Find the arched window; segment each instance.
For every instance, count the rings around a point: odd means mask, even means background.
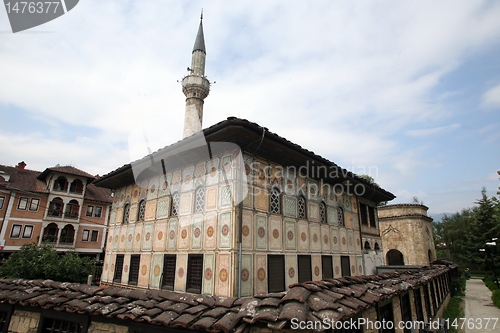
[[[139,221],[144,221],[145,219],[146,202],[145,200],[141,200],[139,204],[138,214],[137,219]]]
[[[370,243],[367,241],[365,241],[364,245],[364,249],[366,250],[370,250],[371,248]]]
[[[195,197],[195,213],[199,213],[204,211],[205,197],[205,189],[203,186],[196,188]]]
[[[404,265],[404,259],[403,255],[399,250],[395,249],[392,249],[387,252],[386,257],[387,265]]]
[[[48,212],[48,216],[55,217],[62,217],[63,210],[64,204],[62,199],[58,197],[56,198],[54,198],[50,203]]]
[[[320,211],[320,219],[321,223],[327,223],[327,215],[326,206],[324,202],[321,202],[320,205],[319,209]]]
[[[272,186],[271,189],[269,199],[270,197],[270,212],[276,214],[281,214],[281,195],[280,191],[277,186]]]
[[[67,191],[68,185],[67,179],[65,177],[61,176],[59,176],[54,182],[53,190],[58,191]]]
[[[61,230],[61,234],[59,242],[61,245],[61,243],[68,244],[73,244],[74,240],[74,236],[75,232],[74,227],[71,225],[67,225]]]
[[[299,196],[298,199],[298,218],[301,219],[305,219],[307,218],[306,201],[304,197],[305,196]]]
[[[123,224],[128,224],[130,220],[130,204],[126,204],[124,208],[123,217]]]
[[[337,210],[338,222],[339,226],[343,226],[345,225],[344,220],[344,213],[342,208],[340,207],[338,207]]]
[[[58,228],[57,224],[53,223],[49,223],[45,228],[43,233],[42,242],[53,243],[57,242]]]
[[[71,200],[66,206],[65,217],[74,219],[78,218],[79,214],[79,209],[80,207],[78,201],[74,200]]]
[[[178,216],[179,214],[180,196],[178,192],[176,192],[172,194],[172,201],[171,216]]]
[[[374,245],[374,250],[376,251],[380,250],[380,249],[379,245],[376,241]]]
[[[71,183],[70,187],[69,192],[73,193],[77,193],[79,194],[83,192],[83,184],[81,180],[77,179],[76,179]]]

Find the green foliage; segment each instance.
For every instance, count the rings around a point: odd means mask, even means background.
[[[19,251],[13,253],[0,268],[0,276],[4,277],[30,279],[49,279],[57,281],[74,282],[82,282],[86,281],[88,275],[94,271],[96,261],[89,258],[80,257],[73,251],[69,251],[60,257],[51,245],[43,244],[39,246],[34,243],[30,244],[24,244]]]
[[[434,223],[433,226],[435,238],[435,243],[441,258],[448,259],[464,267],[469,267],[475,270],[492,269],[494,264],[498,274],[500,274],[500,246],[494,247],[486,247],[486,243],[496,237],[500,238],[500,204],[497,198],[493,197],[489,199],[483,187],[481,198],[476,202],[476,206],[464,209],[460,212],[450,215],[445,215],[440,223]],[[480,248],[486,248],[487,252],[479,252]],[[500,245],[500,241],[496,242]]]
[[[448,305],[443,312],[443,318],[448,318],[450,323],[451,323],[456,319],[465,317],[464,309],[463,304],[464,300],[462,298],[458,297],[452,297],[449,302]],[[450,325],[449,330],[449,332],[458,332],[456,328]]]
[[[496,307],[500,308],[500,289],[496,289],[498,290],[493,291],[492,297],[493,303],[494,303]]]

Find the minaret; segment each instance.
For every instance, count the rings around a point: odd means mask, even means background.
[[[202,130],[203,109],[204,99],[208,96],[210,88],[210,83],[205,76],[205,60],[206,54],[203,30],[202,22],[203,16],[202,12],[200,19],[200,23],[192,53],[192,59],[191,68],[188,68],[189,74],[182,79],[182,90],[186,97],[186,106],[184,126],[183,138],[193,135],[193,134]]]

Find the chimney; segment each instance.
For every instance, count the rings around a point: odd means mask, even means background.
[[[23,172],[25,168],[25,167],[27,164],[23,161],[21,162],[19,162],[16,166],[16,170],[19,172]]]

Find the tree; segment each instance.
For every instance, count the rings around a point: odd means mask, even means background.
[[[49,279],[57,281],[74,282],[82,282],[86,281],[88,275],[93,274],[95,267],[95,260],[88,258],[79,257],[78,254],[71,250],[60,256],[52,246],[47,244],[43,244],[39,246],[34,243],[29,244],[24,244],[19,251],[13,253],[0,268],[0,276],[13,278],[36,279]]]

